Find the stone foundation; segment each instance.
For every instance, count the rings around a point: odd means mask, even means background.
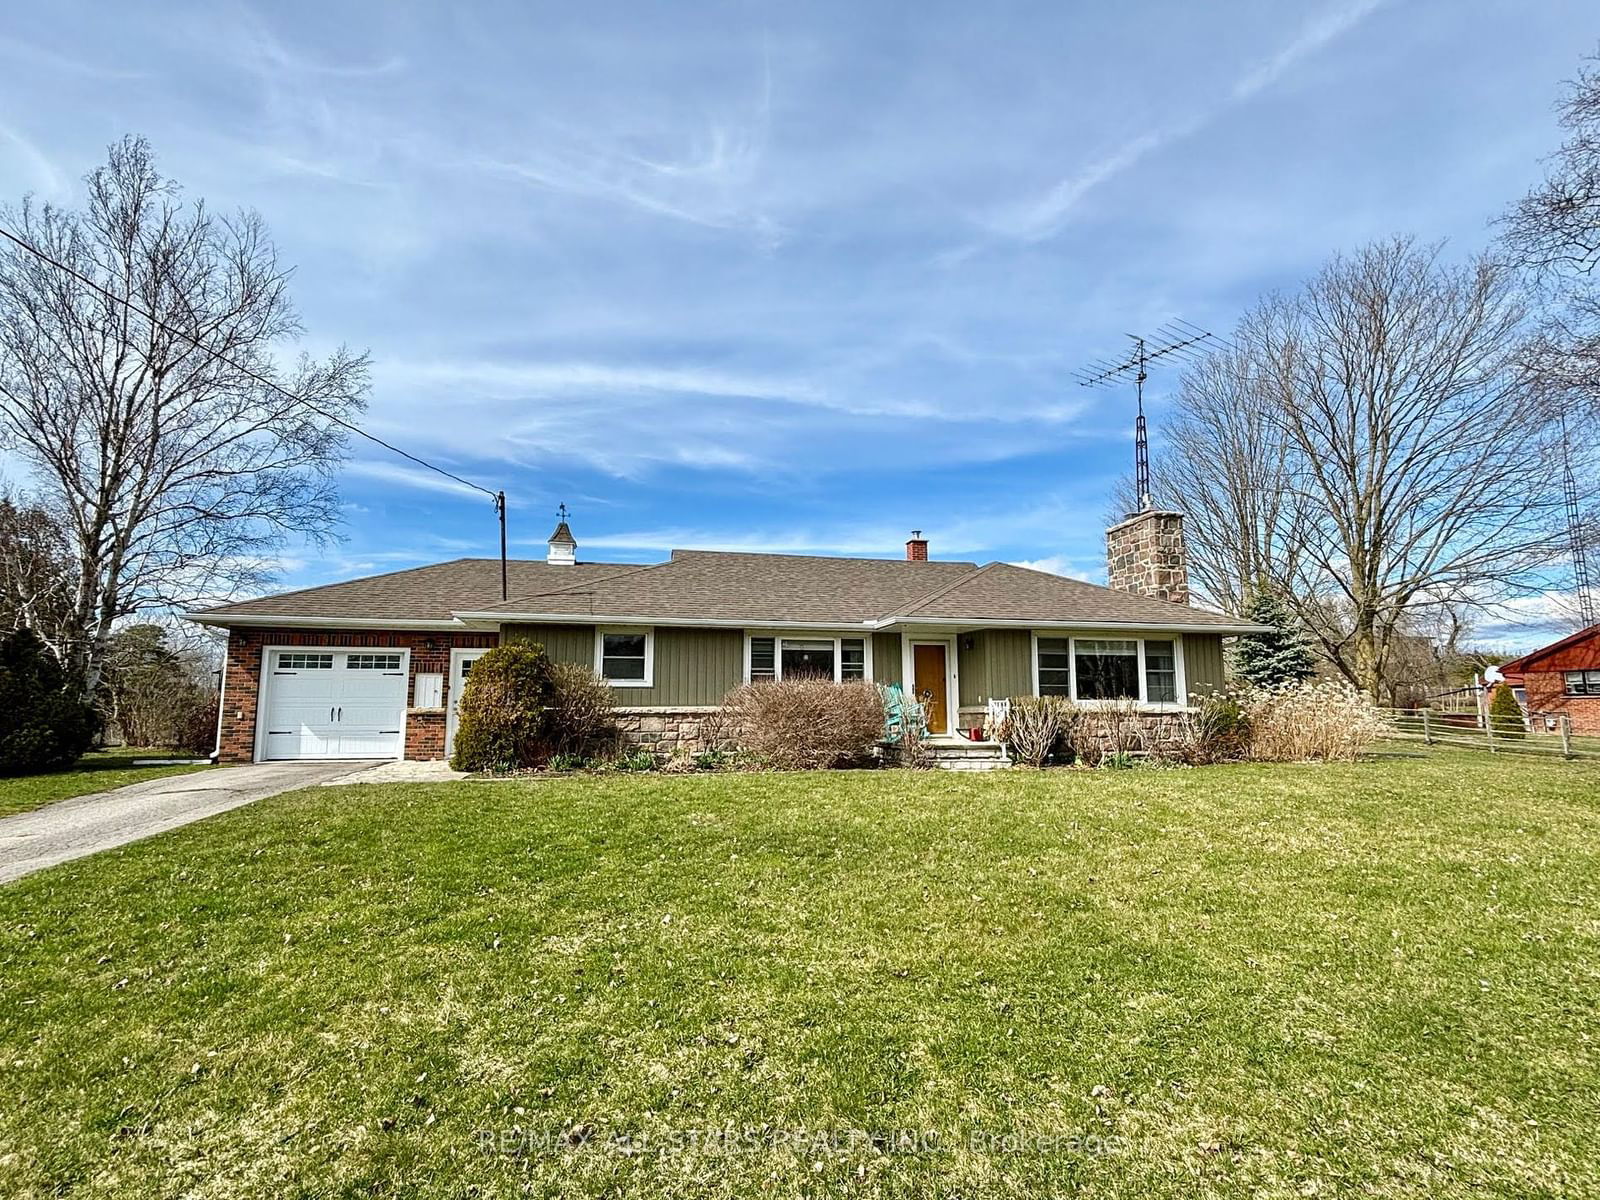
[[[616,713],[625,746],[647,750],[660,756],[670,757],[675,754],[693,754],[706,749],[705,740],[708,719],[720,711],[719,706],[692,706],[680,708],[617,708]]]

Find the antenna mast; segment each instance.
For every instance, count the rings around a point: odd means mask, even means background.
[[[1583,534],[1577,486],[1571,464],[1571,450],[1564,408],[1559,414],[1563,462],[1563,497],[1572,551],[1576,601],[1582,628],[1587,629],[1596,623],[1595,603]]]
[[[1148,378],[1147,365],[1154,360],[1173,354],[1192,363],[1203,360],[1204,352],[1195,348],[1202,343],[1219,342],[1211,333],[1182,320],[1173,320],[1159,327],[1151,338],[1130,334],[1134,347],[1128,358],[1120,362],[1095,361],[1073,374],[1080,385],[1086,387],[1106,386],[1131,375],[1136,391],[1135,450],[1135,480],[1138,512],[1150,511],[1152,505],[1147,423],[1143,407],[1143,387]]]

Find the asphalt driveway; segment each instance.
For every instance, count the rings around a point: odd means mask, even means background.
[[[260,799],[371,769],[371,762],[279,762],[237,766],[149,780],[105,792],[65,799],[28,812],[0,819],[0,884],[57,864],[145,838]]]

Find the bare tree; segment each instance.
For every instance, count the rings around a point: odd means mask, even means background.
[[[43,508],[5,494],[0,494],[0,631],[29,627],[59,656],[61,631],[70,618],[74,592],[70,539],[64,524]]]
[[[323,413],[346,418],[363,407],[368,361],[341,349],[321,363],[303,357],[287,376],[275,366],[274,351],[301,329],[287,292],[288,276],[258,214],[214,217],[201,202],[183,202],[176,183],[159,175],[148,143],[131,137],[111,147],[107,164],[87,176],[88,207],[81,213],[26,201],[4,214],[7,224],[61,267],[13,245],[0,254],[0,433],[33,469],[35,490],[67,527],[73,563],[73,597],[60,635],[62,656],[90,695],[97,686],[115,622],[135,612],[174,607],[256,586],[270,573],[268,556],[290,533],[325,539],[338,519],[333,471],[344,455],[343,433]],[[310,404],[288,397],[260,380],[278,381]],[[124,298],[158,319],[143,318]]]
[[[1161,457],[1163,496],[1195,517],[1191,553],[1197,577],[1215,600],[1227,601],[1256,574],[1291,605],[1330,662],[1350,681],[1378,698],[1398,639],[1443,613],[1471,611],[1541,590],[1563,548],[1556,413],[1531,378],[1523,355],[1526,311],[1511,270],[1485,257],[1458,267],[1442,263],[1438,249],[1395,238],[1334,259],[1296,295],[1268,298],[1240,324],[1232,350],[1185,378]]]
[[[1552,402],[1563,406],[1568,427],[1567,451],[1574,480],[1579,488],[1580,519],[1572,532],[1574,557],[1583,552],[1592,569],[1600,568],[1600,403],[1600,66],[1584,65],[1559,104],[1560,121],[1570,136],[1552,157],[1544,181],[1533,189],[1501,220],[1504,242],[1515,262],[1527,269],[1543,300],[1540,335],[1530,345],[1530,362]],[[1558,617],[1575,627],[1584,625],[1582,598],[1575,596]]]

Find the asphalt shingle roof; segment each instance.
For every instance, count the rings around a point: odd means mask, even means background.
[[[509,563],[511,600],[501,603],[499,559],[463,559],[231,604],[196,615],[218,625],[271,618],[418,621],[449,621],[458,613],[505,619],[590,616],[640,621],[854,624],[889,621],[993,621],[1241,628],[1239,619],[1007,564],[786,555],[677,550],[667,562],[649,565],[583,563],[556,567],[536,560]]]

